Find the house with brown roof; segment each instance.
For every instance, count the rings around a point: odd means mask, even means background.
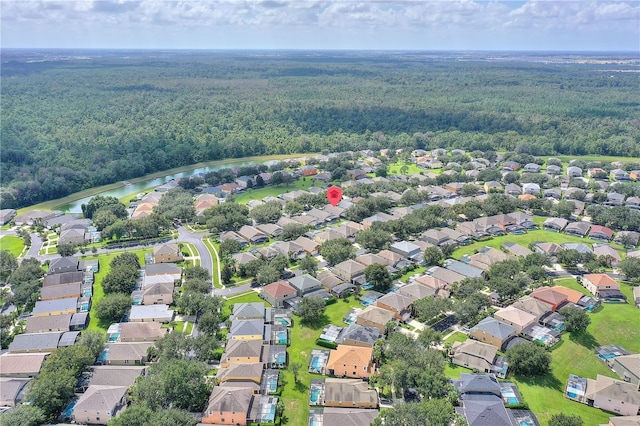
[[[635,385],[598,374],[596,380],[570,375],[565,395],[567,397],[597,408],[624,416],[634,416],[639,414],[640,410],[640,393]],[[582,390],[583,396],[573,397],[575,386],[579,381],[585,389]]]
[[[82,284],[84,281],[84,273],[79,271],[74,271],[70,272],[65,272],[45,275],[43,282],[43,287],[52,287],[65,285],[72,284]]]
[[[348,282],[353,282],[359,277],[364,275],[365,266],[351,259],[349,259],[336,265],[331,270],[339,277]]]
[[[14,354],[10,353],[6,353],[0,356],[0,377],[29,378],[33,378],[38,375],[45,360],[49,353],[47,352],[41,352],[39,353],[18,353]]]
[[[467,278],[467,277],[461,274],[451,270],[437,266],[428,269],[427,273],[433,277],[445,282],[450,286]]]
[[[225,368],[230,366],[232,364],[251,364],[263,362],[264,363],[269,352],[269,346],[264,344],[261,340],[240,340],[232,339],[227,342],[224,352],[220,361],[220,366]]]
[[[40,292],[40,299],[44,301],[49,300],[53,300],[69,298],[77,298],[81,297],[82,293],[82,283],[72,283],[68,284],[55,286],[43,287]]]
[[[404,256],[403,256],[398,253],[388,250],[384,249],[377,253],[378,256],[384,259],[388,262],[384,263],[389,266],[397,267],[397,265],[405,260]]]
[[[127,386],[91,385],[79,398],[74,408],[73,415],[75,423],[82,424],[93,424],[106,425],[110,419],[117,416],[119,411],[125,408],[127,404]]]
[[[553,290],[547,287],[540,287],[533,291],[531,294],[532,297],[546,303],[551,306],[552,311],[556,312],[558,310],[566,304],[568,300],[567,296],[564,294]]]
[[[332,272],[328,270],[324,270],[317,275],[317,279],[321,282],[324,288],[330,291],[335,287],[342,284],[346,282],[340,278]]]
[[[297,296],[297,290],[286,282],[281,280],[270,284],[261,289],[261,297],[275,308],[280,308],[284,307],[284,302]]]
[[[65,314],[50,316],[32,316],[26,319],[25,333],[36,333],[62,331],[69,331],[70,322],[73,314],[69,313]]]
[[[388,310],[373,305],[369,305],[356,316],[356,324],[368,327],[373,327],[377,329],[380,335],[384,334],[386,330],[386,325],[391,321],[395,320],[395,314]]]
[[[264,367],[264,363],[260,362],[253,363],[231,363],[226,367],[219,368],[216,377],[218,383],[231,382],[238,382],[251,381],[258,384],[261,383]]]
[[[331,407],[354,408],[378,408],[378,395],[376,389],[371,389],[367,383],[361,380],[353,379],[345,379],[329,378],[324,380],[324,407]]]
[[[149,359],[147,349],[155,344],[152,342],[127,342],[125,343],[107,343],[102,355],[98,359],[98,363],[106,365],[143,365],[147,363]]]
[[[544,316],[549,314],[552,310],[552,306],[547,303],[530,296],[524,296],[510,306],[529,313],[535,316],[537,321]]]
[[[609,264],[613,266],[617,265],[622,259],[620,255],[617,250],[616,250],[611,246],[607,244],[593,244],[593,251],[596,256],[604,258]]]
[[[448,283],[444,281],[429,275],[423,275],[415,279],[414,283],[416,283],[428,287],[432,291],[434,296],[438,297],[447,298],[450,296],[450,291],[451,287]]]
[[[494,346],[471,339],[461,342],[455,342],[451,348],[451,362],[456,365],[471,369],[475,371],[488,373],[492,372],[498,349]]]
[[[329,359],[327,365],[327,371],[332,375],[340,377],[347,377],[365,379],[369,377],[375,370],[375,365],[372,361],[373,348],[369,347],[365,347],[344,345],[338,345],[338,347],[330,352]]]
[[[507,253],[516,257],[525,257],[533,253],[530,249],[519,244],[512,242],[506,242],[501,245],[501,248],[507,252]]]
[[[151,305],[158,304],[169,305],[173,303],[174,286],[173,282],[158,282],[144,287],[142,290],[142,305]]]
[[[537,322],[536,316],[525,311],[523,311],[512,306],[510,306],[501,309],[494,313],[494,318],[502,322],[513,326],[518,334],[522,333],[523,330],[529,326]]]
[[[543,253],[548,255],[552,257],[556,256],[562,250],[562,246],[555,243],[540,242],[536,242],[531,245],[534,251],[539,253]]]
[[[390,292],[375,301],[375,305],[380,308],[385,309],[393,313],[396,320],[406,322],[412,317],[412,304],[415,299],[412,297],[396,292]]]
[[[570,222],[566,227],[564,231],[567,234],[583,237],[587,235],[591,226],[591,224],[587,222]]]
[[[206,424],[225,425],[236,425],[245,426],[252,420],[257,418],[257,412],[259,407],[261,396],[254,393],[254,389],[243,384],[237,384],[233,383],[220,386],[215,386],[209,398],[208,405],[203,414],[202,423]]]
[[[260,244],[268,241],[268,236],[256,228],[248,225],[243,225],[237,232],[243,239],[249,243],[254,244]]]
[[[119,324],[119,342],[153,342],[159,340],[167,334],[168,329],[162,328],[162,324],[159,322],[127,322]]]
[[[387,265],[389,260],[375,254],[368,253],[356,257],[354,260],[364,266],[368,266],[374,264],[378,264]]]
[[[0,407],[15,407],[24,397],[26,386],[29,383],[30,379],[22,378],[16,378],[0,377]]]
[[[433,288],[416,281],[405,286],[401,287],[397,292],[401,294],[410,298],[414,300],[435,296],[435,293]]]
[[[174,263],[179,262],[183,260],[183,256],[177,243],[166,243],[154,248],[153,255],[154,263]]]
[[[292,241],[303,249],[307,255],[316,255],[320,246],[318,243],[304,236],[299,236],[296,240]]]
[[[619,290],[620,286],[618,282],[606,274],[586,274],[582,276],[582,285],[590,292],[597,297],[601,290]]]
[[[582,292],[562,286],[555,285],[549,288],[552,290],[563,294],[567,296],[568,301],[572,303],[577,304],[584,295]]]

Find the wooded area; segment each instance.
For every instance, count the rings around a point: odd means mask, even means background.
[[[509,150],[537,155],[570,154],[622,155],[640,157],[640,108],[637,73],[617,72],[633,66],[593,61],[541,62],[522,54],[509,61],[492,61],[487,54],[438,56],[418,53],[314,52],[167,52],[48,51],[40,55],[19,50],[3,51],[2,132],[0,203],[4,209],[25,206],[93,187],[199,162],[264,154],[344,151],[354,149],[455,147],[470,150]]]

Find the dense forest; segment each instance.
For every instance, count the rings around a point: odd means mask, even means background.
[[[2,50],[2,139],[0,173],[0,202],[2,208],[21,207],[93,187],[197,162],[264,154],[344,151],[354,149],[455,147],[470,150],[510,150],[537,155],[570,154],[602,154],[640,157],[640,84],[637,72],[637,58],[617,61],[593,56],[551,56],[546,59],[531,55],[448,54],[348,52],[172,52],[42,51]]]

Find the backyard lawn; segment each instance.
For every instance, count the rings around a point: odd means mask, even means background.
[[[558,244],[569,243],[580,243],[591,244],[599,242],[588,238],[583,238],[545,230],[540,229],[538,230],[529,231],[525,234],[517,235],[510,234],[494,237],[485,241],[479,241],[459,248],[453,253],[453,257],[457,259],[467,254],[473,254],[479,249],[485,246],[488,246],[500,249],[501,244],[508,242],[514,242],[519,244],[528,248],[531,243],[538,242],[553,242]],[[619,245],[615,243],[610,244],[623,255],[626,251]]]
[[[8,251],[17,257],[21,254],[25,246],[23,239],[13,235],[5,235],[0,238],[0,249]]]
[[[95,274],[95,279],[93,287],[93,294],[91,300],[90,321],[88,329],[91,330],[107,331],[109,324],[100,324],[100,321],[95,316],[95,306],[104,296],[104,290],[102,286],[102,281],[110,270],[110,262],[118,255],[124,252],[113,252],[105,255],[92,255],[80,257],[82,259],[99,259],[100,271]],[[151,253],[152,249],[135,249],[133,250],[127,250],[127,252],[134,253],[138,256],[141,265],[145,264],[144,258],[146,253]]]
[[[270,196],[276,197],[281,194],[295,190],[306,190],[312,186],[318,186],[322,184],[314,185],[313,177],[301,177],[294,182],[288,185],[268,186],[263,188],[246,190],[246,191],[235,196],[236,202],[245,204],[252,200],[260,200],[265,197]]]

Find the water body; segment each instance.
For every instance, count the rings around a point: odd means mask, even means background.
[[[130,194],[144,192],[150,189],[161,185],[173,179],[188,177],[209,172],[231,167],[242,167],[256,164],[259,162],[251,161],[245,162],[235,162],[223,165],[207,166],[165,176],[141,181],[134,184],[129,184],[115,189],[102,192],[98,195],[107,196],[111,196],[119,198]],[[93,196],[83,198],[61,206],[57,209],[70,213],[82,213],[81,205],[89,202]]]

